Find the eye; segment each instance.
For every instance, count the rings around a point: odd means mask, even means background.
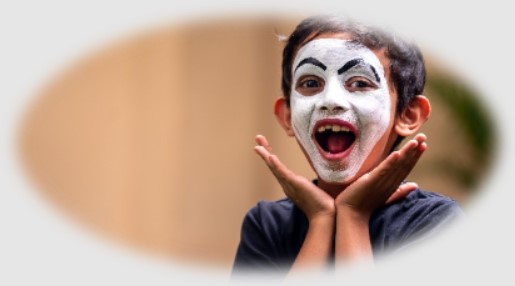
[[[345,85],[346,89],[352,92],[359,91],[368,91],[373,90],[378,88],[377,84],[376,84],[370,80],[364,77],[353,77],[351,78],[345,82]]]
[[[324,87],[324,82],[321,78],[314,76],[307,76],[305,77],[301,77],[297,82],[295,89],[298,92],[303,95],[308,96],[314,95],[322,91]]]
[[[319,83],[315,80],[307,80],[303,82],[302,82],[301,86],[304,88],[316,88],[320,87]]]

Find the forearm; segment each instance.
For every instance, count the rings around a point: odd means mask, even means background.
[[[331,256],[335,227],[335,221],[334,217],[326,217],[324,218],[311,220],[309,226],[305,239],[302,246],[290,271],[290,274],[306,270],[323,271],[327,270],[330,254]]]
[[[336,220],[335,247],[335,262],[337,267],[344,265],[349,262],[354,262],[358,261],[372,264],[373,260],[372,247],[371,247],[369,231],[369,221],[370,215],[364,214],[345,207],[341,207],[337,209]]]

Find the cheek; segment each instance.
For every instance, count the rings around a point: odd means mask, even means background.
[[[374,94],[360,95],[355,96],[354,105],[358,114],[360,123],[364,125],[368,125],[372,124],[381,126],[385,126],[389,124],[391,111],[390,104],[389,95],[382,92],[378,92]]]
[[[309,97],[303,96],[295,92],[292,92],[291,99],[291,112],[292,122],[294,129],[299,130],[305,130],[309,128],[310,120],[314,110],[316,101],[316,96],[311,96]]]

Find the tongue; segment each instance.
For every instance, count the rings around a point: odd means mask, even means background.
[[[327,148],[329,152],[335,154],[335,153],[339,153],[345,151],[349,146],[351,142],[350,141],[348,137],[348,136],[343,135],[343,133],[334,133],[327,137]]]

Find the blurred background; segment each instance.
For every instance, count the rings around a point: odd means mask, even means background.
[[[229,272],[237,247],[242,219],[247,211],[260,200],[275,200],[284,197],[280,187],[253,149],[255,134],[266,135],[275,152],[290,169],[309,178],[314,175],[295,140],[286,136],[275,120],[272,108],[275,99],[280,96],[280,67],[283,44],[277,35],[289,35],[300,19],[262,18],[256,19],[221,19],[158,28],[113,43],[88,55],[60,74],[34,99],[20,125],[20,153],[28,175],[38,187],[38,191],[68,217],[101,236],[142,252],[187,263],[213,265]],[[495,128],[477,96],[441,63],[421,46],[425,55],[428,74],[426,93],[433,106],[432,116],[421,131],[428,135],[428,149],[408,179],[416,182],[424,189],[440,193],[455,199],[466,209],[468,200],[476,193],[476,187],[487,174],[495,149]]]

